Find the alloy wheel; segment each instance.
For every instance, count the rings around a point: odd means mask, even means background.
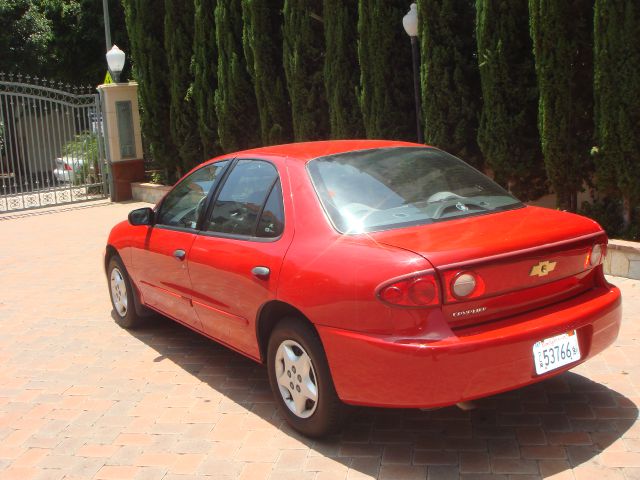
[[[114,308],[120,317],[125,317],[127,313],[127,308],[128,304],[127,297],[127,290],[124,278],[119,269],[116,267],[112,269],[110,277],[110,285],[112,296],[112,300]]]
[[[299,343],[292,340],[286,340],[279,344],[275,357],[275,372],[280,393],[285,404],[293,414],[300,418],[309,418],[316,410],[318,403],[318,389],[315,371],[310,356]]]

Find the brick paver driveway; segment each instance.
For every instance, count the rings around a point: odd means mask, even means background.
[[[623,329],[616,345],[600,356],[568,373],[526,389],[482,400],[472,413],[449,408],[429,412],[368,409],[355,409],[339,437],[313,442],[291,432],[275,411],[264,368],[169,321],[160,319],[148,329],[128,333],[113,322],[101,260],[108,229],[137,205],[100,203],[0,218],[0,478],[157,479],[197,478],[234,479],[406,479],[484,477],[640,478],[640,424],[637,420],[640,397],[640,281],[613,279],[623,289],[625,313]]]

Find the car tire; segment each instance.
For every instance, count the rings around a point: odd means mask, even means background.
[[[109,292],[114,313],[115,320],[118,325],[126,329],[134,329],[143,325],[145,318],[136,311],[136,303],[135,294],[125,268],[119,256],[113,255],[109,261],[107,269],[107,279],[109,287]]]
[[[345,411],[344,406],[337,396],[322,344],[318,335],[311,325],[299,318],[285,318],[277,324],[269,339],[267,358],[267,367],[270,385],[277,403],[287,422],[296,430],[309,437],[319,437],[334,433],[338,430]]]

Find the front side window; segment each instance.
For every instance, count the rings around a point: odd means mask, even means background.
[[[205,206],[208,193],[213,189],[230,161],[226,160],[204,166],[183,179],[176,187],[168,193],[162,203],[156,219],[156,224],[193,229],[197,227],[198,218]]]
[[[493,181],[457,158],[434,148],[412,147],[393,147],[350,152],[318,158],[309,162],[308,170],[323,207],[337,230],[343,233],[360,233],[429,223],[467,216],[522,207],[521,203]]]
[[[266,201],[278,179],[278,175],[274,166],[266,161],[252,160],[240,160],[229,174],[216,200],[204,230],[219,233],[248,236],[256,236],[256,227]],[[263,226],[263,232],[268,234],[271,227]]]

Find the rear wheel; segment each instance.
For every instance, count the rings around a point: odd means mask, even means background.
[[[115,319],[117,324],[124,328],[131,329],[136,328],[142,325],[144,318],[136,313],[134,294],[133,290],[125,268],[120,258],[115,254],[109,261],[107,272],[111,302],[115,313]]]
[[[269,340],[267,360],[270,385],[281,411],[290,425],[295,429],[308,436],[317,437],[332,433],[338,430],[343,411],[343,406],[336,393],[322,345],[315,330],[301,319],[287,317],[278,323]]]

